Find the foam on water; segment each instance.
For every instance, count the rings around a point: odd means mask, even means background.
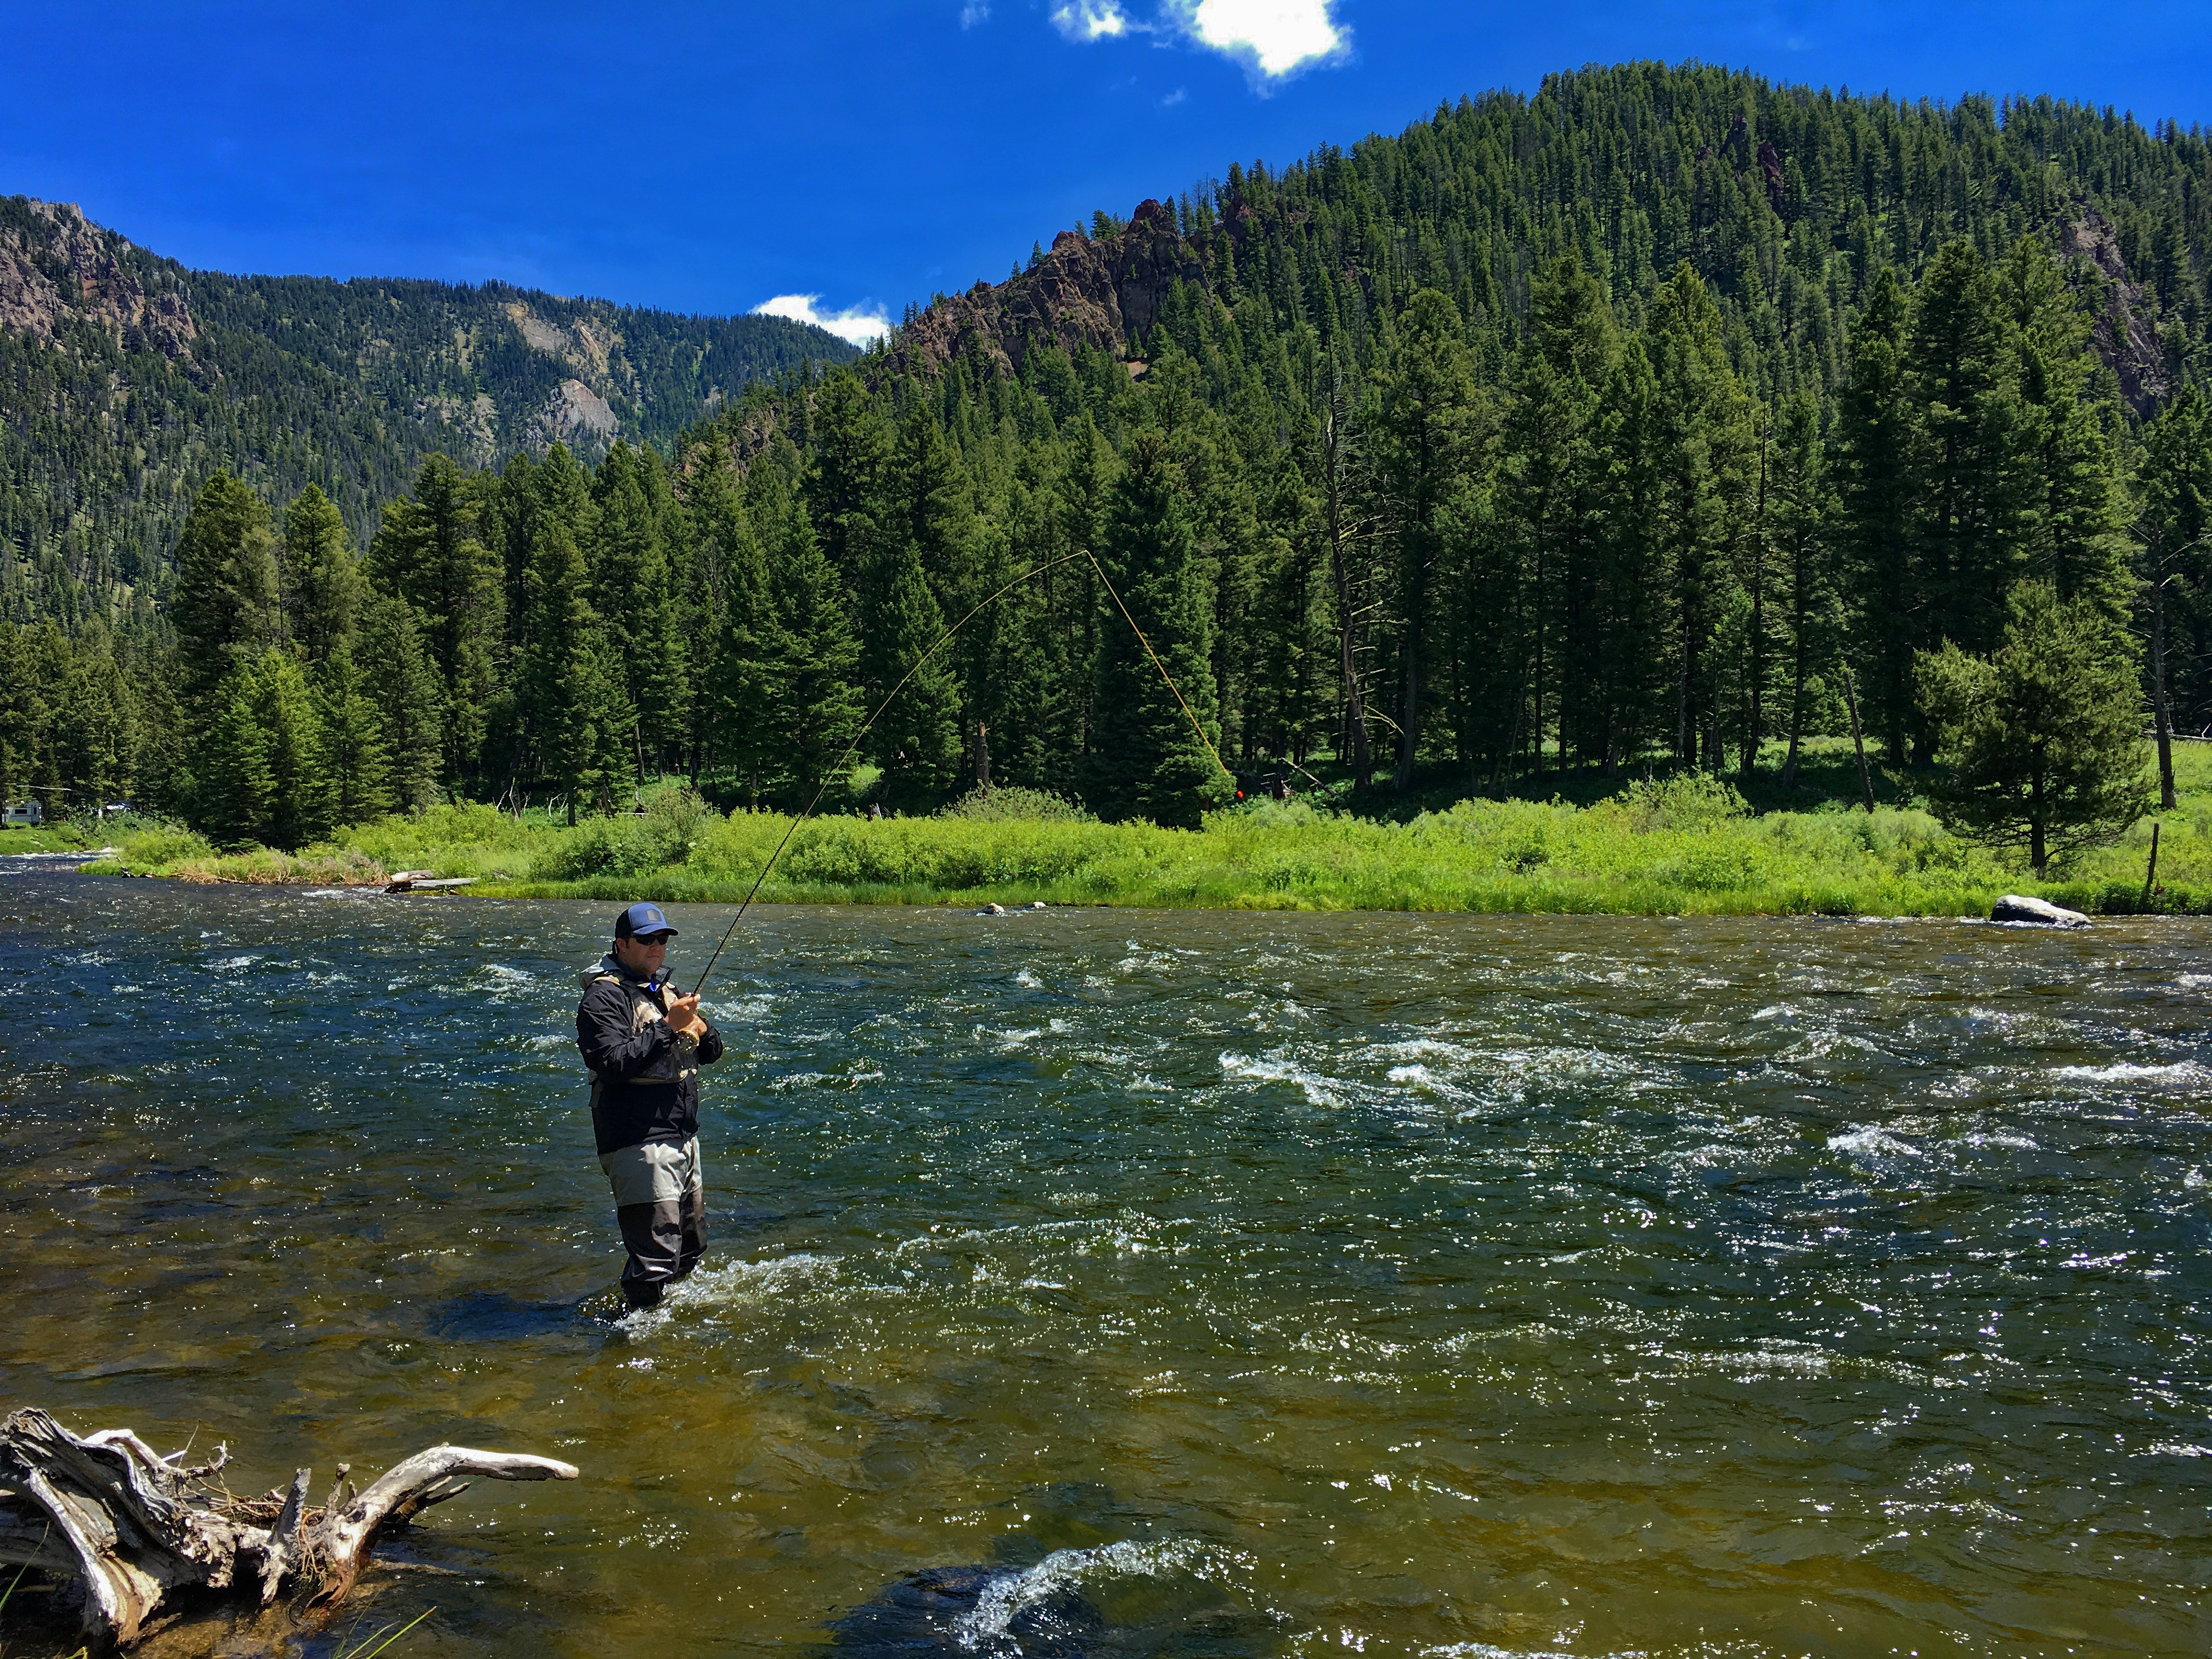
[[[2051,1075],[2072,1080],[2093,1082],[2153,1082],[2169,1083],[2196,1082],[2204,1076],[2203,1069],[2192,1061],[2160,1065],[2147,1065],[2132,1062],[2118,1062],[2103,1066],[2069,1066],[2055,1068]]]
[[[1101,1578],[1136,1576],[1154,1577],[1174,1574],[1218,1582],[1247,1563],[1245,1559],[1218,1547],[1189,1539],[1152,1541],[1125,1540],[1101,1546],[1055,1551],[1030,1568],[995,1577],[983,1586],[974,1607],[957,1620],[953,1631],[959,1646],[967,1652],[1019,1653],[1012,1626],[1024,1612],[1065,1592],[1074,1591]]]
[[[1828,1150],[1854,1157],[1873,1158],[1918,1158],[1923,1155],[1919,1148],[1895,1137],[1877,1125],[1855,1125],[1845,1132],[1829,1137],[1826,1143]]]
[[[1344,1103],[1340,1081],[1315,1073],[1278,1052],[1258,1060],[1233,1051],[1224,1051],[1217,1060],[1224,1077],[1240,1081],[1284,1083],[1299,1087],[1310,1104],[1320,1107],[1336,1107]]]

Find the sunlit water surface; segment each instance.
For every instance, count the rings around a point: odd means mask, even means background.
[[[229,1442],[240,1489],[349,1458],[362,1472],[440,1440],[551,1454],[582,1467],[572,1486],[483,1486],[434,1512],[331,1627],[196,1626],[155,1639],[156,1652],[247,1651],[274,1631],[314,1655],[435,1607],[393,1656],[437,1654],[1383,1655],[2203,1654],[2211,1643],[2212,1377],[2207,1377],[2210,927],[2157,921],[2060,935],[1956,923],[772,909],[749,917],[707,999],[731,1048],[708,1083],[710,1263],[657,1315],[611,1318],[617,1249],[572,1042],[575,968],[596,955],[614,907],[183,887],[14,870],[1,883],[0,1397],[173,1443]],[[679,907],[678,977],[694,973],[726,909]]]

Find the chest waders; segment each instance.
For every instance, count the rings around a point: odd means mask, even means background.
[[[612,1188],[620,1232],[628,1255],[620,1283],[632,1310],[658,1304],[667,1286],[690,1273],[704,1251],[703,1165],[696,1133],[684,1141],[659,1140],[620,1148],[599,1158]],[[645,1085],[679,1087],[696,1078],[696,1045],[680,1039],[650,1066],[628,1079],[611,1079],[592,1072],[592,1104],[596,1119],[607,1090]],[[602,973],[586,980],[586,988],[611,980],[621,983],[629,997],[633,1036],[665,1013],[665,991],[656,985],[641,993],[619,974]]]

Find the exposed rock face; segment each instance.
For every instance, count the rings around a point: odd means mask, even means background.
[[[1134,341],[1152,327],[1174,282],[1203,283],[1203,265],[1176,230],[1172,211],[1154,199],[1140,204],[1126,228],[1101,241],[1074,230],[1061,231],[1050,250],[1032,269],[999,285],[984,283],[934,305],[901,332],[896,356],[900,368],[934,374],[956,357],[973,352],[1000,373],[1018,373],[1030,350],[1041,344],[1102,349],[1126,359]]]
[[[1991,921],[2063,927],[2081,927],[2090,926],[2090,919],[2082,913],[2057,906],[2039,897],[2008,894],[2000,898],[1992,908]]]
[[[2093,208],[2084,208],[2080,216],[2060,228],[2057,249],[2062,257],[2084,259],[2100,273],[2106,283],[2106,303],[2095,312],[2091,341],[2100,359],[2115,370],[2124,398],[2138,417],[2149,416],[2172,390],[2164,353],[2153,326],[2146,318],[2143,290],[2129,275],[2112,225]]]
[[[126,240],[86,220],[76,205],[29,202],[30,225],[0,224],[0,328],[52,343],[57,327],[78,318],[105,325],[121,343],[149,344],[173,358],[187,354],[198,332],[183,285],[157,275],[150,286],[127,257],[135,251]]]
[[[573,448],[597,449],[612,438],[618,428],[618,420],[609,403],[577,379],[566,379],[532,418],[528,429],[528,442],[540,449],[557,441]]]

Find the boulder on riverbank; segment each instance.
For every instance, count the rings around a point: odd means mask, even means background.
[[[2090,926],[2090,918],[2083,913],[2061,907],[2039,897],[2008,894],[1998,900],[1991,910],[1990,920],[1996,922],[2015,923],[2063,927],[2079,927]]]

